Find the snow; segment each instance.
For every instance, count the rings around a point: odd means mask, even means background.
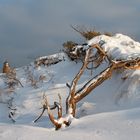
[[[105,42],[102,46],[102,47],[105,51],[106,53],[107,51],[108,56],[115,60],[121,60],[125,59],[123,60],[134,58],[136,58],[140,56],[140,43],[135,41],[129,37],[125,35],[119,34],[117,34],[111,37],[103,35],[98,36],[92,39],[88,42],[88,45],[92,45],[101,42],[99,41],[103,41]]]
[[[114,72],[112,78],[111,78],[98,87],[90,94],[77,104],[76,118],[70,118],[73,120],[71,125],[68,127],[63,127],[60,131],[55,131],[54,127],[49,120],[47,113],[47,110],[44,114],[36,123],[32,122],[38,117],[42,110],[43,98],[43,94],[47,95],[49,103],[51,104],[55,101],[59,101],[58,94],[60,94],[62,98],[63,115],[65,112],[65,101],[68,95],[69,90],[66,86],[66,83],[71,83],[75,75],[78,71],[82,64],[80,62],[76,64],[75,62],[69,60],[62,52],[58,54],[52,55],[50,57],[56,57],[65,58],[60,62],[54,65],[46,66],[41,66],[37,67],[32,63],[27,66],[22,67],[16,69],[17,77],[20,80],[24,87],[19,86],[21,85],[17,85],[14,92],[9,92],[5,83],[5,75],[0,73],[0,140],[32,140],[30,139],[39,140],[44,140],[65,139],[69,140],[74,139],[79,140],[83,140],[87,139],[92,140],[138,140],[140,136],[140,74],[140,70],[136,70],[118,71]],[[116,60],[121,59],[129,59],[139,57],[140,51],[140,43],[135,41],[129,37],[121,34],[117,34],[112,37],[110,37],[103,35],[94,38],[88,41],[88,45],[92,45],[98,43],[103,40],[105,42],[102,46],[110,57]],[[34,88],[28,78],[29,78],[28,73],[32,73],[36,80],[42,75],[46,77],[43,81],[37,81],[37,88]],[[84,82],[91,78],[90,71],[86,71],[82,77],[79,83],[78,87],[82,86]],[[9,113],[9,104],[11,104],[12,108],[17,110],[13,110],[14,115],[15,123],[8,117]],[[99,72],[105,68],[105,64],[103,64],[93,73],[94,75]],[[49,58],[46,56],[38,58]],[[52,112],[55,114],[58,112],[54,111]],[[127,78],[125,79],[122,78],[127,76]]]

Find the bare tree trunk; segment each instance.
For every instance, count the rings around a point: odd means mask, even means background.
[[[98,86],[104,82],[106,80],[111,77],[112,73],[113,69],[114,71],[114,67],[112,64],[111,66],[107,68],[98,75],[93,78],[86,83],[83,87],[76,92],[76,96],[74,97],[75,99],[76,104],[78,102],[84,98],[86,96],[93,90]]]
[[[88,59],[89,59],[92,48],[89,48],[86,52],[86,54],[85,59],[81,68],[77,74],[76,75],[71,84],[68,98],[66,100],[66,111],[67,115],[68,113],[73,115],[74,117],[75,115],[76,107],[76,103],[74,98],[76,93],[76,87],[78,82],[84,71],[87,67],[87,66],[89,63]]]
[[[105,52],[101,46],[97,44],[94,45],[89,47],[86,51],[85,60],[84,58],[83,64],[79,71],[76,75],[71,84],[70,86],[68,83],[66,84],[69,89],[69,95],[66,100],[66,111],[67,117],[63,116],[65,117],[62,116],[62,111],[61,98],[59,94],[59,104],[58,102],[54,102],[54,105],[51,107],[49,106],[47,98],[44,106],[46,110],[47,109],[50,120],[54,125],[56,129],[57,130],[61,128],[63,124],[64,125],[69,126],[71,123],[71,118],[75,117],[76,111],[76,104],[80,101],[86,96],[90,94],[92,90],[93,90],[100,85],[106,80],[112,76],[113,71],[120,68],[125,70],[126,69],[135,69],[140,68],[140,59],[128,60],[122,60],[118,61],[110,60],[110,59]],[[86,84],[79,89],[76,89],[77,84],[84,72],[88,67],[88,64],[94,62],[93,56],[91,58],[92,49],[97,49],[98,54],[97,62],[97,67],[101,64],[104,59],[107,59],[109,63],[108,67],[99,74],[90,79]],[[56,107],[58,111],[58,116],[56,120],[55,118],[51,112],[51,110],[55,109]],[[39,117],[38,118],[43,114],[44,110],[43,111]]]

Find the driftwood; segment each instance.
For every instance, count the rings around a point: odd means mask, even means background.
[[[54,102],[54,105],[52,106],[49,105],[48,100],[49,99],[45,98],[46,101],[44,105],[43,104],[43,109],[41,114],[35,121],[35,122],[41,117],[45,110],[49,111],[48,112],[48,115],[50,119],[50,120],[54,125],[56,129],[57,130],[61,128],[63,126],[61,125],[69,126],[71,123],[73,117],[75,117],[76,113],[76,104],[80,101],[86,96],[91,93],[94,89],[103,83],[103,82],[111,77],[113,72],[114,71],[118,69],[139,69],[140,67],[140,58],[138,58],[130,60],[111,60],[107,55],[103,49],[102,50],[101,44],[95,44],[91,46],[90,46],[86,49],[86,53],[82,66],[79,71],[74,78],[71,84],[66,83],[68,84],[65,85],[69,88],[69,95],[66,100],[66,115],[63,116],[62,112],[62,108],[61,103]],[[96,66],[94,67],[98,67],[104,60],[108,61],[108,66],[102,72],[97,75],[93,77],[88,81],[80,88],[78,89],[76,88],[79,81],[83,73],[88,67],[89,64],[92,63],[96,63]],[[56,107],[58,110],[58,116],[56,119],[54,116],[51,111],[51,110],[55,109]],[[92,50],[95,49],[97,50],[97,54],[96,57],[93,57]]]

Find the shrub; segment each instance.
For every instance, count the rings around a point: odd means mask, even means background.
[[[79,45],[76,43],[72,41],[68,41],[64,43],[63,44],[64,52],[66,53],[71,60],[77,60],[75,61],[79,60],[83,60],[83,59],[85,55],[85,51],[83,49],[84,45]],[[108,36],[112,36],[112,33],[108,32],[106,32],[102,33],[94,30],[95,29],[89,30],[84,27],[80,28],[82,27],[79,28],[79,27],[74,28],[76,27],[72,26],[70,27],[76,31],[77,32],[81,34],[79,35],[81,35],[87,40],[89,40],[97,36],[102,35],[103,35],[103,34]]]
[[[64,43],[63,42],[63,46],[65,50],[66,51],[71,52],[76,45],[78,45],[78,44],[72,41],[68,41]]]

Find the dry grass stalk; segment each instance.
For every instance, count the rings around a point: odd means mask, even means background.
[[[84,29],[79,27],[75,27],[71,25],[71,28],[75,30],[77,32],[87,40],[93,39],[92,38],[103,34],[108,36],[112,36],[112,33],[106,32],[102,33],[94,30],[89,30],[85,28]]]

